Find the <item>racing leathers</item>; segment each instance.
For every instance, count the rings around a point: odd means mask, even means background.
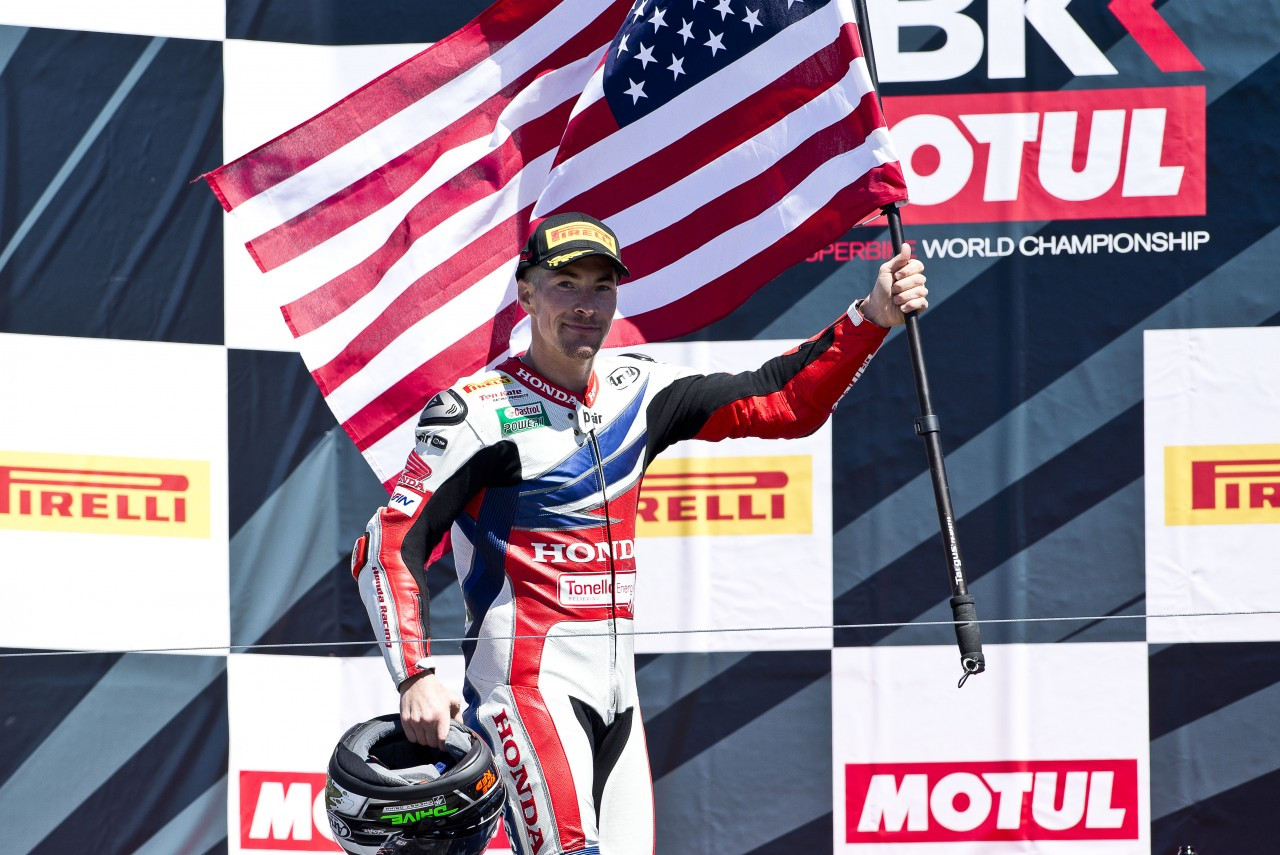
[[[462,381],[434,398],[422,413],[413,450],[389,503],[373,516],[353,555],[353,572],[396,685],[430,668],[426,565],[431,552],[449,532],[467,612],[464,693],[467,723],[486,736],[505,774],[508,797],[507,829],[514,851],[528,855],[595,853],[650,855],[654,850],[653,797],[633,667],[632,604],[637,572],[634,557],[635,520],[644,470],[657,454],[678,440],[805,436],[817,430],[869,361],[887,333],[852,309],[822,333],[752,372],[705,375],[633,355],[597,355],[588,387],[580,395],[550,382],[517,358]]]

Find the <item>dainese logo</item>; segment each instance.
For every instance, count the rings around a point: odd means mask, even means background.
[[[1174,446],[1165,448],[1165,525],[1266,524],[1280,523],[1280,445],[1223,445],[1219,446]]]
[[[9,529],[202,538],[210,537],[210,467],[207,461],[168,460],[0,451],[0,527]]]

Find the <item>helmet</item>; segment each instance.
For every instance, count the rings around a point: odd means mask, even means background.
[[[342,737],[330,758],[326,794],[327,815],[335,840],[348,854],[363,855],[478,855],[483,852],[496,831],[503,810],[505,794],[491,750],[475,732],[454,721],[440,750],[408,742],[397,714],[389,714],[353,726]]]

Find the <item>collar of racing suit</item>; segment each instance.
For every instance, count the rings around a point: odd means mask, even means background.
[[[496,370],[506,373],[518,379],[532,391],[552,402],[566,407],[593,406],[599,389],[596,371],[592,371],[585,391],[581,394],[573,392],[546,378],[517,357],[512,357],[498,366]]]

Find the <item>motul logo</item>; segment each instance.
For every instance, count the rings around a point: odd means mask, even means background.
[[[28,453],[0,452],[0,528],[209,538],[209,466],[207,462]]]
[[[812,460],[807,456],[758,458],[686,458],[658,459],[646,473],[637,507],[638,533],[649,536],[727,535],[809,533],[812,529]]]
[[[1166,506],[1166,525],[1280,523],[1280,445],[1227,445],[1223,446],[1180,446],[1165,448]]]
[[[1176,216],[1199,216],[1205,214],[1205,95],[1202,87],[1159,88],[920,96],[885,98],[885,110],[910,190],[913,222],[934,223]]]
[[[302,851],[338,852],[327,820],[325,798],[326,775],[321,773],[243,771],[240,775],[240,848],[245,850]]]
[[[1125,840],[1138,838],[1137,760],[1069,760],[878,764],[851,764],[846,766],[846,842],[863,843],[1050,840]]]

